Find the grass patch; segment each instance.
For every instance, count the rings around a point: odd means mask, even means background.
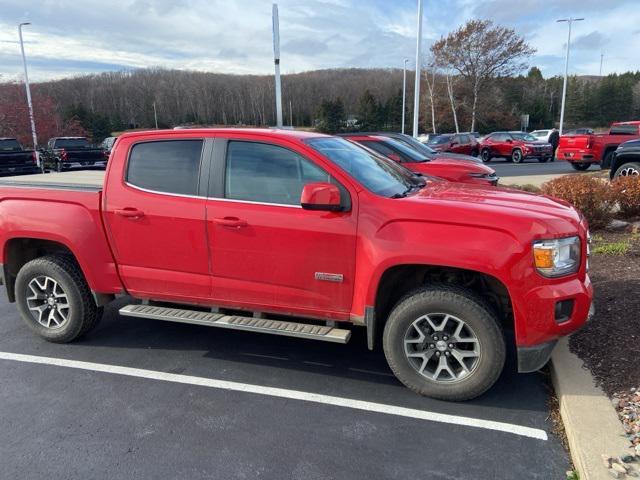
[[[629,241],[619,241],[621,242],[603,243],[596,245],[593,249],[593,254],[616,255],[624,255],[628,253],[631,246]]]

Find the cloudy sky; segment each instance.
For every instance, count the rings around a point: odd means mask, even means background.
[[[154,66],[232,73],[272,73],[271,1],[259,0],[50,0],[2,0],[0,23],[0,81],[21,79],[21,63],[16,24],[29,21],[33,24],[24,28],[30,76],[34,81],[80,74]],[[571,71],[580,74],[599,74],[600,54],[604,53],[604,73],[640,70],[640,0],[424,0],[424,47],[471,18],[489,19],[516,29],[538,51],[531,63],[540,67],[546,77],[563,72],[567,24],[556,24],[555,19],[570,16],[586,18],[573,26]],[[348,67],[401,67],[403,58],[415,56],[416,0],[278,0],[280,12],[282,71],[288,73],[325,68]]]

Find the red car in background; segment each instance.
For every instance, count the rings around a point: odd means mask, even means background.
[[[537,158],[539,162],[546,162],[551,159],[553,152],[552,146],[547,142],[539,140],[531,134],[524,132],[494,132],[483,139],[480,145],[480,154],[483,162],[489,162],[492,158],[501,157],[506,159],[514,163],[520,163],[529,158]]]
[[[569,161],[573,168],[580,171],[587,170],[592,163],[599,163],[602,168],[610,168],[617,148],[621,143],[640,138],[640,121],[614,122],[610,128],[609,132],[596,134],[591,133],[561,135],[555,159]]]
[[[342,136],[353,142],[361,145],[383,156],[403,165],[410,170],[425,175],[439,177],[448,181],[466,183],[486,185],[497,185],[499,178],[493,169],[479,163],[464,160],[440,158],[431,160],[405,144],[388,137],[377,135],[350,134]]]
[[[479,156],[479,145],[476,139],[472,134],[461,133],[459,134],[442,134],[431,138],[427,141],[427,145],[433,149],[440,152],[448,152],[475,156]]]

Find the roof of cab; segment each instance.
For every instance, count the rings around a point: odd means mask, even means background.
[[[157,136],[189,136],[221,134],[257,135],[267,137],[285,138],[303,140],[308,138],[325,137],[329,136],[320,133],[296,130],[269,128],[195,128],[191,129],[152,130],[139,131],[124,133],[118,137],[123,138]]]

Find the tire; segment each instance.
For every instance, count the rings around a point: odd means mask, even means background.
[[[383,345],[388,364],[395,375],[405,386],[422,395],[442,400],[459,401],[472,399],[486,392],[496,381],[503,370],[505,359],[505,339],[495,314],[489,305],[472,291],[463,288],[447,286],[426,286],[415,290],[398,302],[392,311],[384,328]],[[472,357],[463,358],[469,373],[465,373],[457,357],[465,352]],[[473,337],[477,340],[474,352],[467,350],[472,344],[467,341]],[[465,325],[455,338],[453,334],[462,321]],[[443,363],[448,363],[449,372],[445,372],[438,367]],[[434,325],[445,330],[435,330],[429,326],[429,320]],[[421,352],[430,357],[420,357]]]
[[[622,176],[640,176],[640,162],[627,162],[618,167],[615,173],[614,178]]]
[[[612,164],[613,158],[615,156],[615,152],[616,151],[612,150],[608,152],[607,152],[602,161],[600,165],[601,169],[610,169]]]
[[[571,162],[571,165],[575,170],[580,171],[585,171],[589,168],[591,164],[590,163],[582,162]]]
[[[486,148],[481,151],[481,159],[483,163],[488,163],[490,162],[492,157],[491,156],[490,150],[487,148]]]
[[[547,157],[539,157],[538,160],[540,163],[544,163],[548,162],[549,158]]]
[[[79,267],[72,258],[62,255],[48,255],[30,261],[21,268],[16,278],[15,291],[18,309],[23,320],[31,330],[49,342],[60,343],[68,343],[85,334],[96,326],[102,316],[102,309],[97,307],[82,273]],[[36,293],[46,298],[36,297]]]
[[[473,149],[471,152],[471,156],[476,157],[480,156],[479,155],[479,151],[477,149]]]
[[[523,162],[523,155],[521,150],[516,148],[512,152],[511,157],[511,161],[514,163],[518,164]]]
[[[56,164],[56,171],[58,172],[62,172],[63,170],[63,163],[61,161],[57,161]]]

